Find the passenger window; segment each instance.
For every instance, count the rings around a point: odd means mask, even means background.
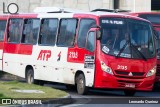
[[[91,19],[81,19],[80,24],[80,26],[78,36],[78,46],[84,48],[85,47],[86,37],[88,32],[92,26],[96,24],[95,20]]]
[[[38,33],[40,25],[40,19],[25,19],[24,24],[24,26],[22,36],[22,43],[31,44],[36,44],[37,42]]]
[[[43,19],[41,23],[41,28],[40,33],[39,44],[46,45],[55,45],[56,36],[57,32],[58,24],[58,19]]]
[[[6,25],[6,20],[0,20],[0,41],[4,41],[4,36]]]
[[[8,42],[19,43],[21,38],[21,36],[23,25],[23,19],[10,19],[9,22],[9,26],[8,39],[7,37]]]
[[[95,50],[95,32],[89,32],[86,45],[86,49],[92,52]]]
[[[57,45],[62,46],[67,46],[65,47],[72,46],[74,45],[74,41],[76,33],[77,21],[77,19],[62,19],[60,24],[60,28],[57,42]]]

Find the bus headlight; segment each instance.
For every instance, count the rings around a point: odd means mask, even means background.
[[[109,73],[109,74],[113,75],[112,69],[106,65],[102,60],[101,63],[101,69],[105,72]]]
[[[156,72],[156,66],[148,72],[146,76],[147,77],[154,75]]]

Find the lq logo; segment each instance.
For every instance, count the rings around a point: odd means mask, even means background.
[[[11,3],[6,6],[4,2],[3,3],[3,13],[5,14],[9,14],[7,13],[12,14],[17,14],[19,10],[19,8],[17,4],[15,3]],[[7,10],[5,10],[6,7]]]

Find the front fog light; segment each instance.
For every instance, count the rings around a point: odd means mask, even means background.
[[[109,74],[113,75],[112,69],[105,64],[105,63],[101,61],[101,69],[105,72],[109,73]]]
[[[156,72],[156,66],[148,72],[146,76],[147,77],[154,75]]]

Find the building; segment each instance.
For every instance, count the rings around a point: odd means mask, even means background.
[[[19,12],[21,13],[28,12],[33,12],[33,10],[37,7],[41,7],[39,6],[45,7],[52,6],[61,7],[72,8],[84,10],[90,11],[91,10],[99,8],[112,9],[119,9],[130,10],[134,12],[147,11],[151,11],[151,0],[0,0],[0,12],[3,13],[3,9],[4,7],[6,11],[7,9],[7,5],[9,5],[11,3],[15,3],[17,4],[19,8]],[[10,9],[14,8],[14,5],[10,5]],[[4,6],[5,3],[5,8]]]

